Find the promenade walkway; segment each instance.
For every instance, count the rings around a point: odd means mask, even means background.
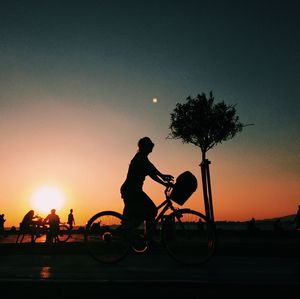
[[[300,239],[295,238],[279,237],[270,239],[257,237],[255,242],[249,238],[243,240],[228,235],[220,239],[220,245],[215,257],[206,264],[200,267],[188,267],[177,264],[162,250],[142,255],[130,255],[120,264],[113,266],[100,264],[87,255],[83,242],[72,242],[64,244],[54,244],[50,247],[45,244],[15,244],[11,242],[0,242],[0,289],[20,295],[35,293],[43,294],[42,298],[50,298],[52,293],[56,293],[56,298],[66,298],[67,294],[74,298],[90,295],[99,297],[108,295],[112,298],[153,298],[160,294],[169,298],[218,298],[226,296],[230,298],[286,298],[295,292],[299,292],[300,286]]]

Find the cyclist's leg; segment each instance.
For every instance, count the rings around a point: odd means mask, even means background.
[[[128,237],[134,251],[138,252],[142,252],[146,250],[148,246],[149,241],[152,242],[154,236],[155,230],[155,217],[157,213],[157,209],[155,205],[146,193],[141,190],[137,191],[130,192],[122,194],[125,205],[123,213],[124,225]]]
[[[20,243],[22,243],[24,237],[25,229],[23,223],[20,223],[19,230],[16,241],[17,244],[20,240]]]
[[[147,194],[143,192],[143,195],[141,199],[142,206],[140,211],[142,216],[145,221],[145,235],[147,240],[151,242],[154,238],[156,230],[155,218],[157,214],[157,210],[156,206]]]
[[[31,238],[31,243],[35,243],[35,236],[36,234],[35,227],[31,225],[30,224],[28,228]]]
[[[46,238],[45,242],[48,243],[53,243],[53,231],[51,227],[47,227],[46,234]]]
[[[144,220],[142,216],[140,214],[138,210],[135,206],[128,204],[126,204],[124,208],[123,213],[122,225],[124,229],[126,236],[129,240],[133,239],[136,234],[136,229],[142,224]]]
[[[148,246],[147,242],[145,238],[145,224],[144,226],[145,219],[145,215],[140,215],[142,214],[140,210],[136,206],[130,207],[130,205],[126,205],[123,212],[123,217],[122,226],[123,226],[126,238],[130,244],[134,252],[139,253],[143,253],[146,249],[147,251]]]
[[[59,225],[58,223],[54,225],[53,224],[52,231],[52,242],[57,243],[59,242]]]

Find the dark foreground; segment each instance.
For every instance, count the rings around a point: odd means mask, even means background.
[[[212,298],[285,298],[299,294],[300,286],[300,240],[299,235],[288,235],[276,236],[272,235],[246,236],[238,236],[234,234],[220,234],[219,245],[215,257],[206,264],[200,267],[189,267],[180,265],[175,262],[162,250],[156,250],[150,253],[142,255],[130,255],[122,263],[113,266],[100,264],[91,258],[86,252],[83,242],[73,242],[48,246],[42,243],[38,244],[16,244],[8,242],[0,242],[0,287],[2,294],[7,293],[6,298],[28,297],[55,298],[83,298],[87,296],[97,298],[156,298]]]

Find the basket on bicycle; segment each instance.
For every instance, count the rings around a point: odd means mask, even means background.
[[[180,205],[183,205],[196,190],[197,188],[197,180],[195,176],[189,171],[186,171],[182,173],[176,178],[176,180],[175,184],[169,196],[170,199],[176,203]]]

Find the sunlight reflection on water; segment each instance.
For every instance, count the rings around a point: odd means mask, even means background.
[[[40,273],[40,278],[45,279],[51,278],[52,274],[51,273],[51,267],[42,267]]]

